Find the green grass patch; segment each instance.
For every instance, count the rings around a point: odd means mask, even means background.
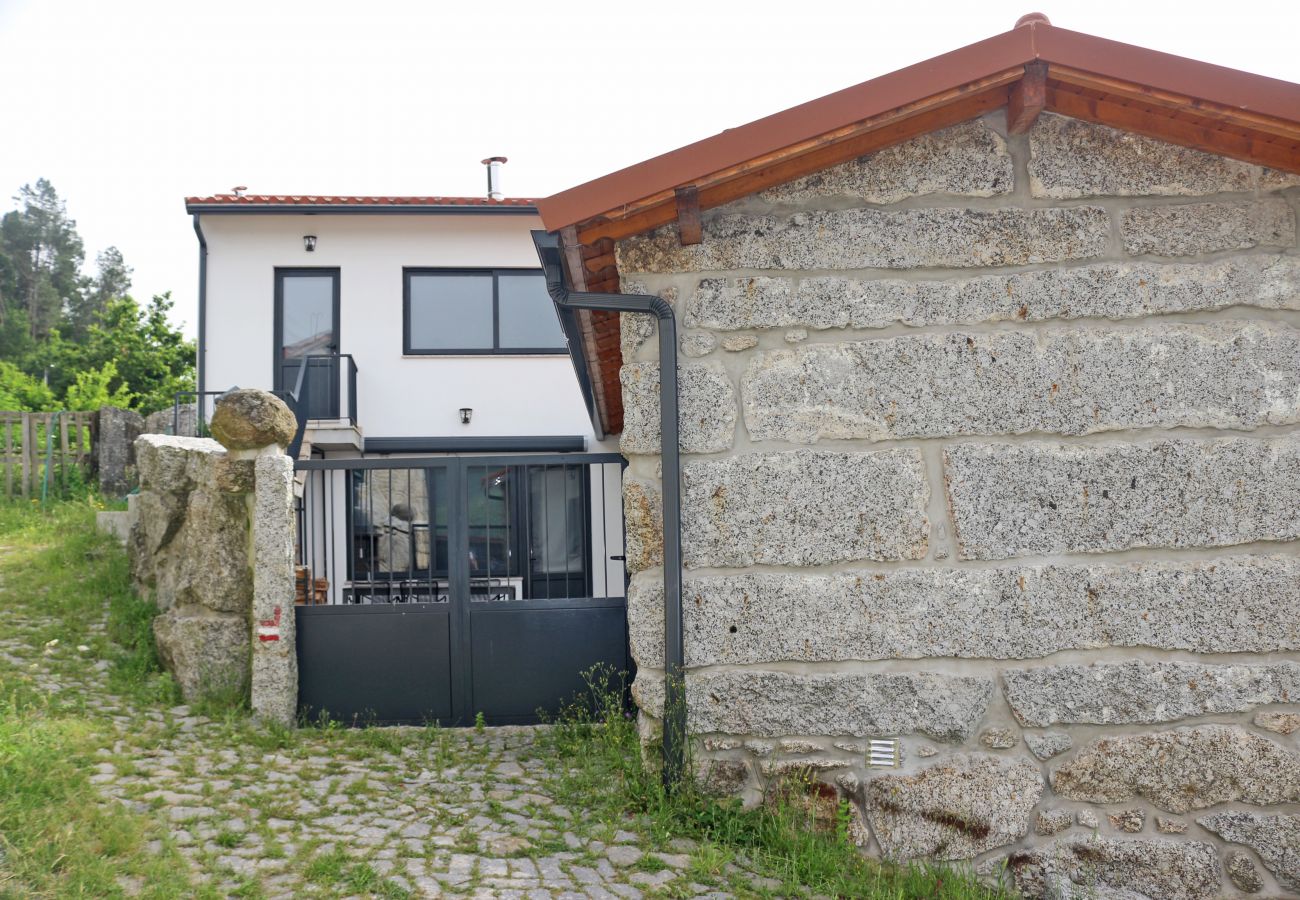
[[[659,772],[643,763],[636,723],[625,715],[622,686],[605,673],[591,673],[589,695],[572,703],[540,740],[555,778],[556,800],[572,809],[582,809],[592,822],[636,823],[625,827],[650,835],[651,842],[663,846],[673,838],[688,838],[699,842],[690,864],[691,875],[749,895],[780,897],[939,898],[946,900],[994,900],[1013,896],[1009,892],[983,884],[967,872],[933,865],[895,865],[866,857],[849,839],[842,822],[828,829],[808,803],[778,801],[747,810],[737,801],[704,796],[689,781],[671,792],[664,790]],[[755,876],[781,883],[776,890],[757,889],[726,874],[730,862],[741,861]],[[665,867],[661,860],[647,853],[635,867],[648,873]]]
[[[87,711],[73,688],[48,695],[26,670],[3,667],[0,678],[0,897],[122,895],[124,878],[146,897],[193,896],[182,860],[165,840],[157,853],[147,845],[165,836],[154,819],[102,798],[88,777],[105,758],[94,753],[114,740],[106,720]],[[25,619],[42,624],[23,633],[34,648],[58,640],[46,662],[52,670],[91,665],[97,657],[111,660],[110,680],[126,692],[153,698],[164,692],[141,604],[131,593],[125,555],[118,545],[94,532],[95,503],[68,501],[42,511],[36,504],[0,503],[0,612],[16,630]],[[112,644],[90,630],[89,624],[103,621],[104,604],[109,605]]]

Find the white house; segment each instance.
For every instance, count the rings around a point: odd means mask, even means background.
[[[602,661],[626,667],[620,482],[622,463],[616,444],[594,430],[591,391],[567,353],[567,335],[578,335],[577,322],[561,322],[546,289],[530,232],[542,226],[531,200],[494,198],[289,196],[238,193],[186,199],[200,247],[199,408],[208,415],[217,395],[233,386],[272,389],[288,399],[305,426],[299,468],[300,643],[303,707],[394,721],[463,719],[484,710],[492,721],[526,721],[569,689],[579,668]],[[531,690],[494,682],[480,673],[511,671],[490,658],[560,676],[530,675]],[[398,667],[382,679],[400,691],[347,693],[386,665]],[[391,654],[391,642],[413,636],[435,648],[436,653]],[[596,632],[561,624],[573,612],[597,614]],[[347,610],[377,613],[364,619],[325,615]],[[343,665],[335,641],[349,648]],[[379,614],[401,608],[403,620]]]
[[[234,385],[291,391],[304,355],[314,357],[308,368],[313,446],[328,455],[392,451],[439,452],[458,445],[496,450],[614,449],[598,441],[528,234],[542,225],[530,200],[418,197],[253,196],[231,194],[186,199],[201,246],[198,381],[208,410],[214,396]],[[329,428],[352,413],[347,429]],[[352,364],[355,368],[355,398],[350,393]]]

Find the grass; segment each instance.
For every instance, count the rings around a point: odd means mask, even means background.
[[[94,750],[112,742],[108,722],[73,692],[48,693],[25,671],[0,662],[0,897],[93,897],[121,895],[125,878],[147,897],[197,896],[188,883],[185,864],[164,840],[161,853],[149,850],[148,843],[165,836],[154,832],[153,820],[115,804],[103,804],[89,778],[97,761]],[[51,665],[86,666],[93,658],[110,659],[109,684],[120,693],[155,701],[174,698],[174,688],[158,669],[149,625],[153,611],[132,595],[124,552],[94,530],[94,502],[57,503],[47,510],[27,504],[0,504],[0,578],[5,614],[28,607],[40,611],[42,624],[24,635],[35,648],[57,639]],[[105,602],[111,611],[108,637],[91,631],[88,624],[101,621]]]
[[[180,729],[168,708],[180,702],[174,683],[160,670],[152,637],[153,606],[133,596],[125,554],[113,541],[94,532],[94,501],[36,505],[0,504],[0,613],[8,617],[0,639],[18,638],[64,688],[46,691],[41,674],[0,659],[0,898],[120,896],[130,888],[147,897],[261,896],[258,883],[212,869],[220,855],[261,841],[266,858],[278,858],[306,881],[303,890],[317,896],[405,896],[377,864],[312,838],[285,844],[253,815],[248,833],[220,826],[197,860],[212,886],[190,886],[191,864],[171,842],[171,828],[157,810],[106,802],[90,778],[100,763],[115,765],[119,779],[142,774],[132,755],[176,738]],[[541,835],[521,854],[541,855],[565,851],[568,830],[610,842],[619,829],[635,832],[646,853],[632,870],[652,875],[671,868],[654,851],[685,854],[689,861],[679,876],[649,892],[656,897],[693,897],[692,881],[729,889],[741,896],[996,898],[1002,895],[951,869],[888,866],[865,858],[848,840],[846,808],[815,822],[806,804],[779,803],[754,811],[686,789],[669,795],[644,765],[635,724],[623,715],[621,690],[600,690],[572,708],[531,748],[554,773],[545,790],[557,803],[514,808],[485,798],[481,808],[439,812],[439,829],[458,828],[450,851],[479,853],[480,830],[466,824],[476,812],[500,819],[521,811],[546,824]],[[208,715],[201,753],[218,765],[200,767],[184,752],[175,766],[182,779],[203,781],[202,796],[214,806],[253,778],[249,760],[278,753],[297,759],[296,774],[303,780],[329,779],[322,797],[341,795],[360,808],[408,765],[427,767],[439,781],[488,764],[492,752],[482,716],[473,728],[454,731],[432,723],[421,729],[348,728],[324,719],[309,728],[291,729],[253,724],[244,705],[218,700],[190,711]],[[90,686],[95,678],[125,703],[115,714],[132,717],[127,747],[104,752],[124,736],[97,704],[104,692]],[[294,798],[266,795],[248,801],[266,817],[298,819]],[[505,782],[486,772],[480,785],[484,793]],[[353,777],[356,760],[374,760],[365,777]],[[588,847],[576,858],[580,864],[596,864],[598,855]],[[140,799],[152,785],[136,784],[124,796]],[[691,838],[691,846],[672,845],[677,837]],[[105,660],[102,674],[86,669]],[[43,646],[58,641],[48,656]]]
[[[690,866],[691,876],[716,881],[746,896],[797,897],[820,895],[857,898],[950,898],[954,900],[995,900],[1012,894],[983,884],[967,872],[931,865],[895,865],[868,858],[847,838],[847,805],[842,805],[830,828],[808,804],[779,798],[754,809],[744,809],[739,801],[706,796],[689,783],[670,793],[664,789],[658,770],[643,763],[637,725],[625,715],[621,687],[605,673],[590,673],[590,694],[567,707],[541,742],[546,755],[555,761],[556,801],[585,811],[588,818],[617,828],[634,824],[664,847],[674,838],[687,838],[696,843]],[[731,864],[740,859],[761,882],[781,885],[770,889],[757,888]],[[635,867],[649,873],[664,867],[658,858],[646,853]]]

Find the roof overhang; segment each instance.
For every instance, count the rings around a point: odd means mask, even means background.
[[[683,244],[699,242],[702,211],[1005,107],[1009,132],[1026,131],[1043,110],[1290,172],[1300,172],[1300,85],[1054,27],[1040,14],[1029,14],[1010,31],[741,126],[537,201],[544,228],[560,235],[566,273],[575,290],[619,292],[616,241],[676,221]],[[618,375],[620,328],[618,315],[593,313],[578,322],[580,340],[569,341],[577,365],[589,371],[600,428],[612,434],[622,431],[623,409]]]
[[[504,206],[500,207],[385,205],[341,204],[289,205],[265,204],[244,204],[238,205],[222,204],[186,203],[186,211],[192,214],[215,215],[240,215],[259,214],[282,215],[533,215],[539,215],[536,206]]]
[[[678,219],[678,188],[692,188],[699,208],[706,209],[1006,105],[1028,72],[1046,75],[1042,108],[1176,143],[1288,171],[1300,172],[1300,85],[1235,70],[1051,26],[1043,16],[1030,15],[1010,31],[719,134],[537,201],[545,228],[554,232],[573,225],[583,245],[605,238],[619,239]]]

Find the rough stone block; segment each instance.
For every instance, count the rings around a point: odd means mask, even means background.
[[[720,271],[739,269],[832,269],[1001,266],[1046,263],[1097,257],[1106,250],[1110,215],[1101,207],[976,209],[953,207],[899,210],[857,209],[800,212],[789,216],[753,215],[719,215],[705,220],[702,243],[682,246],[675,224],[618,242],[616,252],[621,273],[654,273]]]
[[[1063,116],[1042,114],[1030,133],[1030,185],[1032,196],[1060,199],[1106,196],[1193,196],[1227,192],[1253,192],[1261,186],[1263,169],[1251,164]],[[1296,176],[1275,173],[1284,177],[1278,187],[1300,182]]]
[[[1118,831],[1130,833],[1139,833],[1145,825],[1146,815],[1144,810],[1140,808],[1121,810],[1108,816],[1111,827]]]
[[[1014,748],[1018,743],[1018,736],[1014,730],[1006,727],[997,727],[984,730],[979,737],[980,743],[987,748],[997,750]]]
[[[1155,819],[1156,827],[1159,832],[1166,834],[1184,834],[1187,830],[1187,825],[1183,820],[1168,818],[1156,814]]]
[[[1187,256],[1257,247],[1293,247],[1296,242],[1295,215],[1283,199],[1254,201],[1207,203],[1167,206],[1138,207],[1123,211],[1120,220],[1120,232],[1125,251],[1132,255]]]
[[[1012,189],[1014,177],[1012,163],[1005,141],[981,120],[973,120],[952,127],[920,136],[883,150],[761,192],[759,200],[776,203],[805,204],[826,197],[845,197],[876,204],[889,204],[911,197],[934,194],[986,197],[1007,193]]]
[[[241,694],[247,690],[249,675],[249,625],[246,617],[214,614],[201,611],[190,613],[174,607],[154,619],[153,627],[160,660],[175,679],[186,702],[193,702],[206,696],[231,692]]]
[[[685,653],[688,666],[921,658],[1034,659],[1062,651],[1111,647],[1141,647],[1202,653],[1268,653],[1300,650],[1300,560],[1290,556],[1238,556],[1217,559],[1102,565],[1010,566],[980,569],[917,569],[813,575],[752,573],[688,578],[684,586]],[[649,572],[634,577],[627,600],[632,651],[639,665],[662,668],[663,585]]]
[[[1097,803],[1118,803],[1140,796],[1168,812],[1181,813],[1222,803],[1239,801],[1262,805],[1300,801],[1300,756],[1237,726],[1208,725],[1141,735],[1128,735],[1094,740],[1051,774],[1054,791],[1068,799]]]
[[[679,443],[682,453],[708,453],[730,449],[734,441],[737,412],[734,390],[720,362],[678,366],[679,414]],[[659,363],[644,362],[627,365],[621,370],[624,410],[624,429],[620,441],[620,450],[625,454],[660,454]]]
[[[962,559],[998,559],[1012,556],[1064,552],[1102,552],[1144,547],[1218,547],[1257,541],[1286,541],[1300,537],[1300,439],[1290,437],[1274,439],[1168,440],[1145,443],[1079,446],[1032,442],[1016,445],[970,443],[949,446],[944,450],[945,478]]]
[[[970,736],[983,715],[994,690],[991,679],[949,676],[932,673],[832,673],[803,675],[748,670],[736,672],[687,672],[688,728],[693,733],[720,733],[773,737],[790,734],[862,737],[921,733],[941,741],[963,741]],[[655,717],[663,717],[663,677],[640,672],[634,689],[640,706]],[[786,752],[813,752],[821,749],[815,745],[781,748]]]
[[[93,445],[95,465],[100,489],[105,495],[119,497],[130,491],[136,485],[136,469],[133,445],[144,429],[144,418],[136,411],[107,406],[101,408],[95,416],[96,425]]]
[[[777,350],[755,355],[744,376],[742,390],[745,421],[752,439],[809,442],[824,438],[884,440],[894,438],[1037,433],[1080,435],[1120,429],[1159,427],[1249,428],[1300,421],[1300,330],[1283,325],[1234,322],[1108,331],[1061,329],[1042,334],[1015,332],[932,334]]]
[[[644,313],[621,313],[620,318],[620,340],[622,359],[625,364],[633,362],[637,354],[648,339],[656,334],[655,316]],[[624,294],[657,295],[674,306],[677,299],[677,288],[669,287],[659,291],[652,291],[639,279],[623,277],[620,283],[620,292]]]
[[[252,580],[249,565],[249,528],[247,510],[243,497],[199,488],[187,496],[181,521],[170,541],[156,548],[152,561],[155,601],[161,609],[176,605],[189,605],[247,616],[251,608]]]
[[[1291,734],[1300,729],[1300,714],[1283,712],[1269,711],[1257,713],[1253,720],[1255,725],[1260,728],[1276,733],[1287,735]]]
[[[1014,842],[1027,833],[1031,811],[1042,795],[1043,780],[1037,766],[1023,759],[964,753],[910,775],[892,775],[873,778],[865,788],[865,805],[870,823],[884,855],[892,859],[910,859],[927,856],[943,860],[969,859],[988,850]]]
[[[1203,817],[1197,820],[1201,826],[1229,841],[1244,844],[1257,852],[1264,864],[1285,888],[1300,891],[1300,815],[1269,815],[1237,811],[1231,811]],[[1233,876],[1233,880],[1242,890],[1249,890]],[[1258,882],[1257,873],[1254,882]]]
[[[929,493],[920,451],[904,449],[870,452],[799,451],[749,454],[717,460],[689,461],[683,468],[683,545],[686,566],[819,565],[838,561],[919,559],[926,554],[929,526],[926,511]]]
[[[696,781],[703,793],[715,796],[729,797],[739,795],[750,783],[750,772],[748,764],[742,760],[718,759],[704,759],[697,762]]]
[[[198,416],[197,403],[180,404],[179,408],[166,408],[150,414],[145,418],[142,434],[165,434],[185,436],[198,436]]]
[[[1069,734],[1056,732],[1049,732],[1044,734],[1025,733],[1024,737],[1026,744],[1034,755],[1040,759],[1047,760],[1072,748],[1073,742]]]
[[[623,493],[626,569],[632,574],[663,564],[662,501],[657,485],[625,475],[623,486]]]
[[[1028,898],[1060,898],[1111,897],[1117,900],[1136,900],[1140,897],[1164,900],[1206,900],[1220,895],[1220,870],[1215,849],[1207,843],[1133,839],[1121,840],[1093,836],[1054,843],[1014,853],[1007,860],[1007,868],[1013,874],[1017,889]]]
[[[1133,661],[1115,664],[1049,666],[1025,669],[1009,669],[1002,671],[1007,701],[1020,723],[1034,728],[1058,724],[1122,724],[1167,722],[1200,716],[1243,712],[1259,706],[1300,699],[1300,664],[1289,662],[1255,665],[1217,665],[1177,662]]]
[[[1228,853],[1224,862],[1225,870],[1233,884],[1240,890],[1247,893],[1256,893],[1264,888],[1264,883],[1257,870],[1254,863],[1246,853],[1235,850]]]
[[[1157,314],[1212,310],[1240,305],[1271,309],[1300,309],[1300,260],[1286,256],[1250,255],[1206,263],[1105,263],[958,279],[909,281],[888,278],[870,279],[824,276],[798,278],[762,276],[700,279],[687,304],[685,318],[689,326],[719,330],[792,327],[869,329],[896,324],[918,326],[1006,321],[1095,318],[1125,319]]]
[[[690,358],[702,357],[712,352],[717,347],[717,339],[715,335],[706,331],[688,331],[679,338],[680,355]]]
[[[207,475],[215,465],[215,459],[225,455],[225,449],[213,439],[146,434],[135,440],[136,461],[142,492],[153,490],[170,494],[183,494],[193,490],[196,485],[205,482]]]
[[[1070,809],[1056,808],[1058,809],[1043,810],[1038,812],[1035,818],[1035,833],[1046,836],[1055,835],[1070,828],[1073,823],[1073,817]]]

